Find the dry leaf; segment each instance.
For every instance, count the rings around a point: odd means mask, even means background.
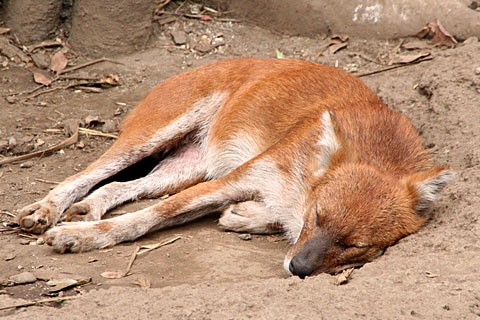
[[[125,273],[120,271],[106,271],[102,273],[101,272],[101,276],[108,279],[117,279],[125,277]]]
[[[394,56],[389,62],[388,65],[397,64],[406,64],[411,63],[420,59],[426,57],[430,55],[430,53],[421,53],[417,54],[399,55]]]
[[[427,49],[431,47],[431,45],[430,45],[424,41],[418,40],[414,41],[410,41],[405,43],[402,43],[401,47],[404,49],[408,50],[423,49]]]
[[[343,272],[337,275],[336,275],[334,283],[336,285],[342,285],[347,283],[354,269],[355,268],[349,268],[351,269],[346,269],[342,271]]]
[[[49,289],[49,292],[57,292],[65,290],[74,287],[86,284],[91,282],[91,278],[87,278],[78,280],[70,278],[63,278],[59,279],[56,279],[50,280],[46,283],[47,285],[53,287]]]
[[[450,46],[454,46],[458,43],[454,37],[441,25],[440,21],[437,20],[437,29],[432,40],[433,42],[441,45]]]
[[[348,46],[346,42],[341,43],[337,43],[330,45],[324,53],[325,54],[329,55],[334,54],[338,51]]]
[[[52,81],[51,77],[47,74],[43,72],[39,71],[32,71],[35,83],[41,84],[45,86],[49,86],[52,82]]]
[[[65,132],[68,136],[72,136],[73,135],[79,130],[79,126],[80,120],[76,119],[66,119],[63,124],[63,128]]]
[[[87,115],[84,121],[86,127],[91,127],[96,125],[100,123],[102,123],[104,122],[100,120],[99,116]]]
[[[278,49],[275,50],[276,54],[276,58],[279,59],[285,59],[285,55]]]
[[[151,287],[151,283],[149,279],[145,276],[139,276],[135,281],[134,283],[144,289],[147,289]]]
[[[430,22],[415,35],[416,37],[420,38],[424,38],[431,39],[433,43],[441,45],[450,46],[454,46],[458,43],[454,37],[443,27],[439,20],[435,22]]]
[[[68,63],[68,59],[66,58],[64,50],[60,50],[52,56],[51,60],[50,69],[57,74],[60,74],[64,70]]]
[[[116,74],[112,74],[103,77],[94,84],[99,84],[103,86],[115,86],[119,84],[119,76]]]
[[[343,34],[340,34],[336,35],[332,35],[330,38],[330,44],[343,43],[347,41],[348,41],[349,37],[348,35]]]

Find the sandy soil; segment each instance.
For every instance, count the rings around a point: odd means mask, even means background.
[[[411,117],[421,134],[424,142],[439,163],[448,163],[458,172],[457,179],[448,186],[434,209],[432,220],[418,233],[406,238],[386,251],[384,256],[354,272],[348,284],[335,286],[333,276],[323,275],[302,280],[285,276],[282,264],[287,245],[280,236],[253,236],[250,241],[241,240],[237,234],[219,231],[214,217],[182,227],[152,234],[133,243],[122,244],[112,249],[80,254],[55,254],[49,247],[13,233],[2,231],[0,235],[0,278],[4,279],[24,271],[37,272],[46,271],[71,277],[92,278],[92,283],[65,291],[65,295],[77,295],[76,299],[57,304],[0,310],[5,319],[107,319],[111,318],[212,319],[406,319],[478,319],[480,315],[480,225],[478,220],[480,167],[480,43],[474,39],[453,49],[427,47],[420,51],[431,52],[432,60],[362,78],[390,105]],[[96,94],[64,90],[41,96],[28,102],[11,104],[0,98],[0,142],[14,136],[19,148],[39,139],[45,141],[44,147],[66,139],[63,135],[44,132],[69,118],[83,119],[92,115],[118,122],[126,113],[117,114],[119,109],[129,110],[158,82],[170,76],[214,60],[235,57],[274,57],[277,48],[287,57],[312,60],[344,68],[357,74],[382,68],[399,50],[400,40],[378,41],[350,39],[347,48],[331,55],[318,55],[329,40],[280,36],[252,26],[227,23],[176,22],[155,35],[149,50],[115,58],[120,64],[105,62],[81,70],[89,74],[119,73],[122,85]],[[60,181],[84,167],[103,152],[112,142],[109,138],[81,136],[84,147],[75,146],[41,159],[0,167],[0,210],[14,213],[20,208],[43,197],[53,185],[46,181]],[[0,292],[0,307],[42,298],[48,288],[45,281],[38,280],[31,284],[3,287]],[[30,72],[14,64],[0,71],[0,96],[34,88]],[[190,47],[203,36],[223,38],[225,44],[203,55],[172,43],[168,29],[189,29]],[[135,246],[160,242],[181,234],[181,240],[138,257],[133,264],[131,275],[120,279],[105,279],[100,274],[106,271],[125,270]],[[116,212],[123,213],[150,205],[150,199],[120,207]],[[0,219],[5,222],[13,220],[8,214],[2,213]],[[6,148],[1,153],[10,156],[13,151]]]

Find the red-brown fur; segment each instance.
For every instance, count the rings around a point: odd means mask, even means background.
[[[101,174],[110,175],[153,153],[176,150],[180,146],[197,148],[207,163],[207,171],[159,191],[180,193],[141,213],[132,213],[130,218],[111,219],[103,225],[101,221],[79,225],[88,238],[97,238],[97,243],[82,243],[79,228],[57,227],[47,233],[48,242],[58,251],[83,251],[134,239],[147,231],[129,234],[125,229],[128,223],[144,224],[145,229],[153,230],[188,221],[214,210],[222,210],[245,201],[257,201],[273,213],[270,225],[279,223],[296,235],[287,257],[287,269],[301,277],[322,272],[335,272],[345,267],[359,265],[372,260],[401,238],[418,230],[428,218],[426,211],[451,175],[445,169],[434,165],[422,146],[418,135],[408,118],[390,109],[358,79],[340,70],[304,61],[241,59],[217,62],[170,78],[158,85],[125,119],[118,140],[102,157],[83,172],[68,179],[41,202],[23,209],[19,216],[20,225],[26,230],[41,233],[64,216],[69,220],[89,212],[90,204],[73,204],[64,215],[64,210],[82,196],[97,182],[91,172],[102,170],[112,163],[118,163],[114,171]],[[175,124],[193,109],[195,104],[216,92],[227,93],[219,108],[213,110],[201,121],[195,118],[201,110],[191,116],[192,127],[186,124],[184,130],[154,146],[147,145],[162,129]],[[282,182],[282,190],[267,190],[262,171],[271,172],[272,177]],[[226,156],[245,156],[227,148],[240,146],[255,154],[238,164]],[[291,219],[302,219],[301,231],[289,226],[289,213],[281,212],[281,208],[292,208]],[[83,180],[82,190],[74,192],[67,187]],[[218,164],[235,165],[229,170],[212,166],[211,159]],[[249,135],[253,142],[242,141],[239,133]],[[208,128],[204,137],[198,137],[202,125]],[[75,236],[78,245],[67,240]]]

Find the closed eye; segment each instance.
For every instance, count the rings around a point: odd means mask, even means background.
[[[335,241],[335,243],[340,247],[344,249],[353,248],[362,249],[370,247],[370,245],[366,243],[347,244],[339,240]]]

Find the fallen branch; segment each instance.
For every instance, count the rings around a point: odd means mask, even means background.
[[[358,74],[355,76],[359,77],[363,77],[372,75],[388,71],[399,68],[414,65],[425,61],[429,61],[433,59],[433,57],[428,57],[426,58],[408,63],[407,64],[403,64],[392,66],[385,68],[369,72]]]
[[[77,142],[78,140],[78,129],[72,136],[65,140],[48,148],[44,150],[38,151],[23,155],[12,157],[8,157],[0,160],[0,166],[7,164],[29,159],[40,156],[44,156],[69,146]]]
[[[7,306],[0,307],[0,310],[5,310],[14,308],[25,307],[41,304],[45,303],[54,302],[76,299],[82,296],[78,295],[77,296],[57,297],[44,299],[40,300],[36,300],[28,302],[20,303]]]

